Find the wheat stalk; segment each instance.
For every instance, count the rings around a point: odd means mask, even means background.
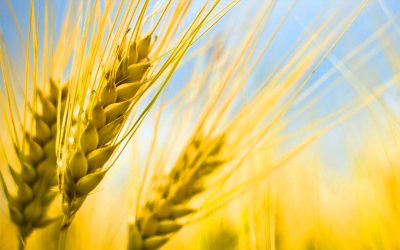
[[[189,206],[187,203],[205,190],[204,180],[222,166],[224,162],[221,153],[224,143],[224,137],[220,136],[213,139],[205,139],[205,137],[199,137],[191,142],[186,148],[166,178],[160,181],[160,183],[155,182],[151,196],[146,202],[141,209],[138,217],[129,224],[129,235],[128,250],[154,249],[158,249],[168,241],[174,233],[181,229],[183,225],[181,221],[187,216],[196,212],[196,209]]]
[[[9,192],[7,188],[3,177],[0,175],[8,203],[9,211],[11,219],[18,229],[22,249],[25,240],[32,232],[36,228],[41,228],[51,223],[57,219],[48,217],[47,211],[51,203],[57,194],[57,191],[51,188],[56,186],[58,182],[56,172],[56,156],[55,152],[57,125],[57,109],[59,101],[59,85],[54,81],[50,79],[50,94],[46,95],[39,91],[38,94],[41,106],[41,113],[36,110],[32,110],[33,121],[34,125],[32,130],[24,129],[24,141],[21,143],[14,142],[14,146],[20,166],[20,171],[16,171],[14,166],[9,162],[9,169],[14,181],[18,188],[18,192],[14,195]],[[61,92],[61,107],[66,94],[66,88]]]

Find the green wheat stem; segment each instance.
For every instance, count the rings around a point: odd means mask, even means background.
[[[25,237],[19,236],[18,239],[18,245],[19,243],[18,248],[20,250],[25,250]]]
[[[58,245],[58,250],[64,250],[66,249],[66,245],[67,231],[69,227],[67,225],[66,227],[62,227],[60,231]]]

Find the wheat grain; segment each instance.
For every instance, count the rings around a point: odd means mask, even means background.
[[[200,137],[189,144],[183,154],[176,163],[166,179],[159,185],[155,184],[152,196],[146,202],[135,221],[132,221],[129,226],[129,237],[128,250],[154,249],[158,249],[168,241],[174,233],[181,229],[183,224],[179,221],[186,216],[196,212],[196,209],[190,207],[187,203],[197,195],[204,191],[205,187],[204,183],[204,179],[210,175],[223,165],[224,161],[221,156],[222,148],[224,144],[224,137],[220,136],[210,140]]]

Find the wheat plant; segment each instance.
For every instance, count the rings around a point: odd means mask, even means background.
[[[30,6],[30,19],[29,32],[26,38],[28,42],[25,46],[27,46],[25,67],[26,71],[23,87],[22,89],[20,80],[14,73],[14,66],[1,33],[0,34],[0,64],[4,86],[1,96],[1,108],[6,130],[1,135],[3,139],[1,145],[3,156],[6,160],[11,178],[15,185],[9,184],[4,176],[0,173],[0,179],[8,204],[10,218],[18,229],[19,248],[24,250],[27,239],[35,229],[43,228],[59,219],[57,215],[50,215],[48,211],[58,193],[57,188],[57,166],[56,147],[59,115],[64,111],[68,89],[67,85],[63,86],[57,79],[62,76],[73,49],[66,43],[74,41],[74,35],[77,31],[77,27],[70,30],[66,29],[71,23],[69,18],[63,25],[64,30],[60,35],[73,37],[62,41],[57,44],[59,50],[51,52],[50,44],[54,42],[50,36],[50,27],[46,26],[44,30],[44,39],[43,56],[39,55],[39,32],[36,26],[35,5]],[[48,18],[50,12],[46,5],[44,16]],[[46,65],[39,70],[39,61]],[[39,83],[40,79],[45,80],[43,84]],[[13,12],[12,6],[9,11]],[[17,21],[16,26],[20,27]]]
[[[36,228],[42,228],[53,222],[56,218],[51,218],[47,216],[47,209],[56,196],[58,192],[53,188],[57,186],[55,144],[56,144],[58,93],[58,84],[51,80],[52,95],[39,94],[41,107],[41,111],[34,111],[32,115],[34,123],[32,130],[23,130],[24,137],[22,143],[14,142],[14,145],[20,168],[20,171],[16,171],[14,167],[10,166],[9,170],[14,181],[18,188],[16,195],[10,194],[7,188],[3,177],[0,176],[8,202],[9,210],[11,219],[17,225],[22,248],[26,239],[32,232]]]
[[[139,1],[124,8],[121,15],[124,21],[116,24],[115,33],[111,30],[108,36],[98,33],[99,38],[111,39],[110,47],[102,48],[98,43],[101,39],[79,45],[84,47],[97,48],[91,51],[84,69],[77,67],[76,74],[70,83],[65,113],[61,127],[58,149],[58,157],[60,164],[60,191],[62,195],[62,207],[64,215],[62,226],[62,230],[66,229],[70,224],[75,214],[82,205],[89,194],[96,188],[112,165],[111,158],[116,155],[117,149],[133,136],[148,112],[178,66],[181,59],[190,46],[218,21],[228,10],[234,6],[235,1],[230,2],[218,12],[214,13],[220,1],[213,1],[202,4],[188,24],[179,22],[184,19],[191,4],[191,1],[168,1],[158,6],[152,12],[149,6],[149,1]],[[151,88],[154,93],[148,102],[140,112],[139,105]],[[157,21],[154,25],[149,25],[150,32],[145,35],[144,28],[148,19],[153,18],[154,14]],[[134,111],[139,112],[139,116],[127,120]],[[100,57],[100,63],[94,63],[97,53]],[[109,54],[101,54],[108,49]],[[102,31],[104,27],[101,27],[98,32]],[[91,72],[97,72],[94,76]],[[116,21],[118,16],[113,17]],[[81,58],[78,53],[77,58]]]
[[[189,144],[188,147],[167,176],[163,177],[161,181],[154,188],[153,192],[147,200],[136,220],[129,225],[129,238],[128,249],[132,250],[143,249],[158,249],[169,240],[171,236],[179,230],[183,225],[179,220],[196,211],[186,203],[204,190],[203,179],[214,172],[222,165],[223,161],[220,155],[220,151],[223,146],[223,137],[219,137],[212,140],[199,137]]]
[[[247,89],[248,79],[257,65],[259,58],[263,56],[270,43],[262,44],[258,53],[256,48],[268,23],[268,15],[274,6],[267,6],[252,22],[253,29],[241,37],[243,43],[238,46],[241,50],[225,52],[217,49],[209,64],[189,84],[193,89],[184,91],[198,93],[188,97],[188,103],[200,103],[200,110],[191,110],[191,106],[179,101],[177,107],[187,107],[188,111],[183,108],[176,117],[193,115],[194,124],[188,124],[191,135],[170,167],[164,165],[168,160],[162,158],[152,161],[154,165],[146,165],[143,178],[148,180],[148,185],[143,187],[147,181],[140,181],[134,215],[129,225],[128,250],[158,249],[168,242],[183,227],[201,219],[239,194],[269,174],[272,169],[281,167],[284,163],[279,163],[254,176],[249,177],[247,181],[241,180],[224,192],[222,188],[241,167],[260,141],[265,140],[278,144],[277,136],[286,123],[282,118],[299,96],[310,75],[326,57],[340,36],[348,27],[359,13],[357,8],[336,28],[334,34],[324,35],[323,30],[334,22],[331,18],[321,25],[318,34],[323,41],[320,46],[315,47],[309,42],[299,45],[298,52],[291,56],[290,61],[270,78],[266,78],[268,84],[260,84],[261,88],[256,89],[247,102],[242,102],[238,109],[235,105],[241,97],[241,93]],[[311,136],[282,158],[292,157],[317,138],[322,131],[328,129],[322,126]],[[209,87],[209,97],[202,97],[204,92],[195,89]],[[175,141],[171,139],[171,145],[163,145],[158,147],[176,148]],[[178,125],[177,133],[188,132]],[[287,74],[289,69],[296,74]],[[167,149],[165,155],[172,153]],[[174,117],[173,121],[182,120]],[[362,9],[363,5],[357,7]]]
[[[105,85],[100,92],[100,98],[93,105],[83,123],[84,128],[82,132],[76,136],[78,140],[77,144],[68,158],[64,172],[61,173],[61,191],[63,195],[63,210],[65,217],[62,227],[67,227],[71,221],[72,217],[77,211],[89,193],[97,186],[108,170],[103,168],[105,164],[114,152],[117,145],[110,144],[116,137],[126,119],[127,111],[133,102],[137,101],[141,89],[145,83],[144,76],[150,65],[148,62],[148,57],[151,40],[150,35],[130,44],[121,53],[127,54],[128,49],[130,56],[121,56],[121,60],[116,62],[118,66],[115,72],[109,72],[105,77]]]

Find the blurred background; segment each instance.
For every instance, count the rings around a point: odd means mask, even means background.
[[[201,102],[183,106],[182,90],[213,63],[215,53],[222,58],[237,54],[248,32],[257,28],[256,15],[269,5],[273,7],[260,32],[260,39],[249,57],[254,62],[259,54],[260,60],[246,81],[246,86],[235,104],[238,108],[253,98],[261,84],[267,85],[280,71],[283,79],[274,84],[281,84],[296,73],[296,65],[303,63],[301,56],[308,56],[305,51],[297,60],[295,56],[307,42],[309,51],[329,43],[313,58],[318,58],[293,88],[298,88],[304,82],[304,87],[282,118],[282,128],[274,136],[261,141],[257,149],[224,188],[228,189],[246,178],[250,179],[287,155],[296,146],[319,131],[323,133],[270,174],[256,180],[251,188],[212,214],[182,230],[166,245],[166,249],[400,249],[400,211],[399,120],[400,110],[399,95],[400,49],[400,2],[396,0],[346,1],[311,0],[283,1],[242,0],[217,24],[191,48],[161,97],[100,187],[90,196],[77,217],[68,234],[68,249],[125,249],[127,224],[135,198],[135,188],[138,184],[154,137],[157,137],[157,149],[160,155],[167,148],[174,147],[176,155],[185,144],[196,121],[196,110],[201,109]],[[6,48],[12,59],[15,72],[24,72],[25,52],[24,38],[19,35],[28,33],[30,4],[25,1],[0,0],[0,28]],[[0,249],[16,249],[15,230],[9,218],[6,199],[0,192]],[[32,234],[28,249],[56,249],[58,224]],[[54,39],[56,44],[69,5],[68,1],[53,1]],[[36,1],[36,10],[42,14],[46,1]],[[177,121],[186,121],[188,127],[182,135]],[[344,19],[350,25],[339,32],[335,30]],[[222,67],[217,67],[213,80],[224,73]],[[205,99],[211,94],[205,90],[196,95]],[[7,164],[2,160],[1,171],[6,171]],[[24,82],[23,75],[17,73],[18,81]],[[269,139],[280,141],[271,146]],[[182,111],[192,110],[193,115],[188,115]],[[156,134],[154,128],[156,124],[161,124]],[[238,111],[234,107],[231,112],[232,116]],[[267,49],[262,51],[266,43],[270,43]],[[15,11],[15,17],[10,10],[10,5]],[[42,28],[44,19],[37,24]],[[15,19],[19,22],[20,28],[16,27]],[[54,214],[59,209],[55,203]],[[214,82],[206,82],[211,88]],[[196,9],[196,1],[192,7]],[[282,100],[281,108],[286,100]]]

